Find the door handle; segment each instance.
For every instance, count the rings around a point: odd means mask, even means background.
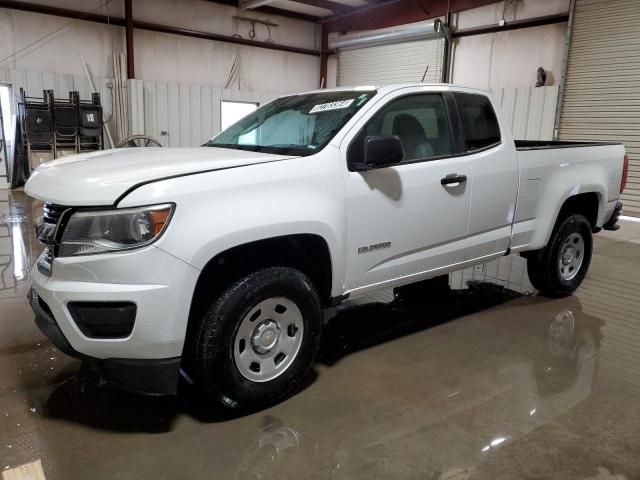
[[[461,183],[463,183],[467,181],[467,176],[465,175],[453,174],[449,174],[442,178],[440,183],[444,186],[456,186]]]

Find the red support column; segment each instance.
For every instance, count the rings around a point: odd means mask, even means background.
[[[127,68],[128,79],[134,79],[135,77],[134,46],[133,39],[133,25],[132,4],[132,0],[125,0],[126,44]]]
[[[321,25],[321,37],[320,60],[320,88],[327,88],[327,72],[328,54],[329,56],[328,47],[328,39],[329,31],[325,25]]]

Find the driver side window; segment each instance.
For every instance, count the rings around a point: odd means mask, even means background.
[[[440,94],[418,94],[403,97],[392,101],[381,109],[365,126],[358,134],[351,143],[348,152],[349,163],[362,163],[364,159],[364,143],[367,136],[384,136],[395,135],[399,137],[403,145],[405,154],[402,163],[429,159],[453,154],[452,141],[443,98]]]

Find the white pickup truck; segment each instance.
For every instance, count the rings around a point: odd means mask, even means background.
[[[447,85],[404,84],[391,86],[331,89],[284,97],[270,102],[198,148],[144,148],[104,151],[64,158],[38,167],[26,185],[26,193],[45,202],[43,218],[36,227],[39,238],[47,245],[34,267],[30,298],[38,326],[65,353],[93,361],[106,379],[127,389],[153,394],[175,394],[182,368],[208,396],[231,408],[280,399],[295,387],[313,363],[319,345],[323,308],[383,288],[394,287],[399,292],[432,286],[428,279],[512,253],[527,257],[531,283],[545,295],[561,296],[573,293],[586,275],[592,253],[592,234],[603,228],[614,229],[621,211],[620,195],[625,186],[628,161],[622,144],[515,141],[501,119],[495,99],[487,92]]]

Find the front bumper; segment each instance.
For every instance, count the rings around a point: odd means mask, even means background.
[[[114,358],[100,359],[88,356],[77,351],[71,346],[59,327],[48,306],[38,295],[32,287],[28,294],[28,298],[35,315],[35,323],[48,339],[60,350],[67,355],[87,361],[95,365],[103,378],[109,382],[121,388],[138,393],[153,395],[172,395],[177,393],[181,361],[181,357],[162,359],[128,359]]]
[[[105,379],[125,389],[148,394],[175,394],[178,382],[180,363],[193,291],[199,274],[198,270],[154,246],[126,253],[53,259],[51,277],[44,274],[35,266],[32,270],[32,290],[28,298],[36,315],[36,324],[59,349],[68,355],[90,361],[96,365]],[[96,338],[87,336],[76,322],[69,307],[78,302],[127,302],[135,305],[135,320],[130,334],[123,338]]]

